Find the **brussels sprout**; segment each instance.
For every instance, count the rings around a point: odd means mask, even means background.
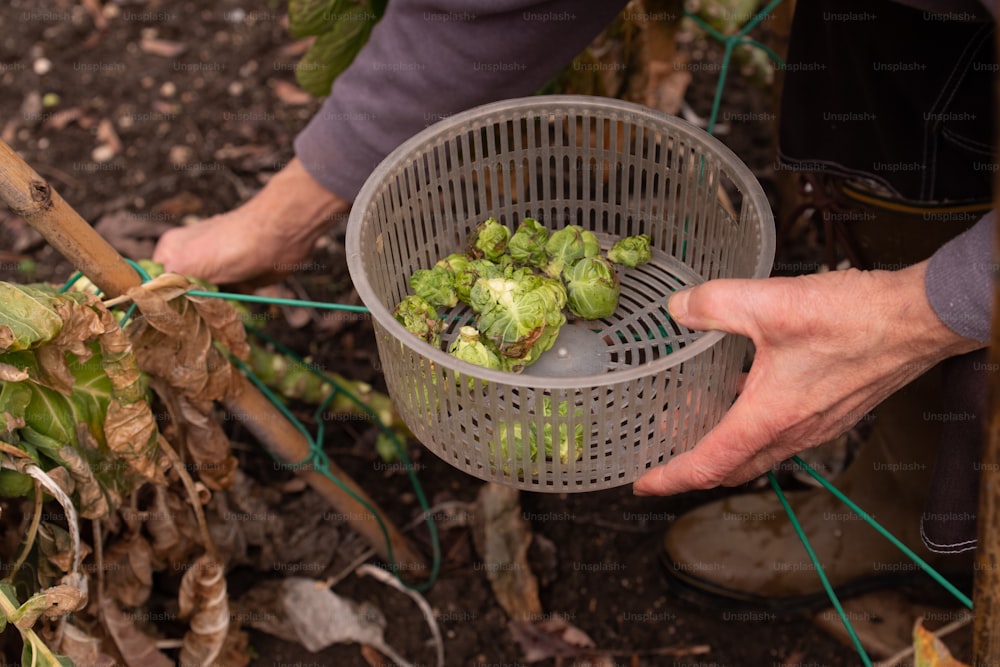
[[[579,421],[574,428],[573,443],[568,436],[568,425],[560,424],[558,428],[558,436],[554,437],[552,424],[545,423],[542,430],[541,447],[544,458],[549,459],[557,456],[562,463],[579,460],[583,452],[584,427],[582,422],[583,410],[577,406],[575,411]],[[539,444],[536,424],[529,423],[526,443],[524,436],[524,430],[519,422],[500,422],[497,433],[502,458],[507,459],[509,448],[513,448],[513,459],[519,461],[527,458],[533,461],[538,461]],[[542,414],[546,417],[553,417],[552,400],[547,396],[542,398]],[[558,416],[565,417],[568,413],[567,401],[560,401],[558,408]]]
[[[464,361],[488,368],[498,370],[502,370],[502,364],[498,354],[480,339],[480,332],[473,326],[462,326],[459,330],[459,337],[455,339],[449,348],[449,353]]]
[[[435,264],[435,268],[439,267],[448,270],[452,275],[452,281],[457,298],[464,303],[468,303],[471,288],[478,276],[472,268],[472,262],[467,255],[460,253],[454,253],[440,260]]]
[[[474,259],[484,258],[497,262],[506,252],[511,235],[510,230],[496,219],[491,217],[479,225],[469,240],[468,250],[467,254]]]
[[[409,285],[415,296],[423,298],[432,306],[450,308],[458,304],[458,294],[455,288],[455,274],[446,268],[440,266],[436,266],[430,269],[419,269],[412,274],[409,280]]]
[[[609,261],[630,268],[634,268],[651,260],[651,237],[645,234],[641,234],[624,238],[616,242],[608,252],[607,257]]]
[[[527,281],[504,278],[480,278],[474,285],[470,295],[472,308],[479,314],[479,327],[484,336],[493,341],[503,355],[516,358],[523,357],[541,334],[546,324],[546,305],[552,300],[541,292],[531,289]]]
[[[436,347],[440,347],[440,334],[443,327],[443,321],[439,317],[435,308],[423,298],[413,295],[408,295],[395,308],[393,315],[405,328],[423,340]]]
[[[563,275],[567,286],[568,306],[572,313],[582,318],[592,320],[611,316],[617,308],[620,293],[618,277],[613,265],[602,257],[592,257],[579,260],[566,270]]]
[[[498,370],[504,370],[504,365],[499,354],[488,341],[482,340],[479,331],[473,326],[462,326],[459,331],[459,337],[455,339],[449,348],[449,353],[459,359],[487,368]],[[474,379],[469,376],[467,384],[471,391],[475,385]]]
[[[558,278],[566,268],[581,258],[600,256],[600,246],[597,236],[577,225],[570,225],[550,235],[545,247],[548,258],[548,262],[544,268],[545,273],[551,277]]]
[[[535,219],[527,217],[522,222],[511,238],[508,247],[508,251],[513,260],[519,263],[541,268],[547,263],[548,259],[545,246],[549,236],[548,230]]]

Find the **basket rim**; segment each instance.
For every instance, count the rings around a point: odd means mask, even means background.
[[[490,369],[461,360],[419,339],[403,327],[375,294],[361,263],[361,224],[384,178],[398,167],[401,161],[415,157],[422,148],[444,135],[455,135],[468,129],[479,129],[490,116],[510,111],[546,112],[575,109],[632,115],[686,134],[696,135],[718,159],[726,162],[730,179],[746,188],[741,196],[751,199],[759,212],[762,245],[751,279],[767,278],[772,268],[776,241],[772,210],[762,187],[748,166],[728,147],[715,137],[688,121],[636,103],[609,98],[581,95],[543,95],[509,99],[477,106],[445,118],[425,128],[402,143],[385,157],[369,175],[354,201],[348,220],[345,245],[349,273],[360,298],[375,320],[403,345],[434,363],[463,375],[516,387],[530,385],[536,389],[568,390],[586,386],[596,387],[618,384],[659,373],[688,361],[711,348],[730,333],[717,330],[705,331],[699,338],[682,349],[640,366],[596,374],[569,377],[518,374]]]

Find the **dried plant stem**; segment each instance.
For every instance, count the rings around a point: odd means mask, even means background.
[[[216,562],[223,562],[220,557],[208,530],[207,524],[196,486],[185,468],[178,454],[161,434],[158,438],[158,446],[166,453],[185,488],[194,511],[205,549]]]
[[[103,603],[104,587],[103,548],[103,532],[100,521],[97,519],[92,520],[93,538],[93,547],[97,578],[97,584],[98,608]]]
[[[12,581],[17,573],[33,546],[41,520],[43,496],[41,485],[38,481],[33,479],[35,496],[32,519],[27,532],[22,549],[17,559],[11,568],[8,578]]]

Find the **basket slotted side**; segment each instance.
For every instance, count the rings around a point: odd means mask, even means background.
[[[740,337],[692,332],[669,320],[665,306],[669,294],[686,286],[718,277],[763,277],[770,265],[774,237],[765,200],[750,172],[712,138],[676,120],[621,102],[552,97],[504,103],[462,114],[426,130],[396,151],[373,175],[356,202],[348,238],[349,261],[356,287],[373,314],[379,353],[388,388],[403,419],[422,443],[449,463],[477,477],[538,491],[584,491],[630,483],[646,469],[694,445],[722,416],[732,402],[748,343]],[[526,215],[539,219],[552,230],[574,223],[596,232],[605,247],[622,236],[647,232],[653,239],[654,262],[623,274],[621,306],[613,318],[585,324],[608,345],[608,372],[583,378],[538,377],[495,372],[460,362],[407,333],[391,317],[392,308],[408,293],[407,279],[417,268],[427,268],[449,253],[461,251],[475,226],[490,215],[514,229]],[[529,460],[505,439],[547,429],[559,440],[582,435],[585,451],[579,460],[540,456]],[[446,315],[445,347],[472,314],[462,305]],[[718,194],[724,182],[740,215],[732,216]]]

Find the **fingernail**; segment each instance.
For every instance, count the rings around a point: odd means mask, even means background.
[[[647,492],[634,485],[633,488],[633,494],[636,496],[647,496],[652,495]]]
[[[674,294],[668,301],[668,310],[671,316],[676,319],[683,319],[687,314],[688,310],[689,290],[684,290]]]

